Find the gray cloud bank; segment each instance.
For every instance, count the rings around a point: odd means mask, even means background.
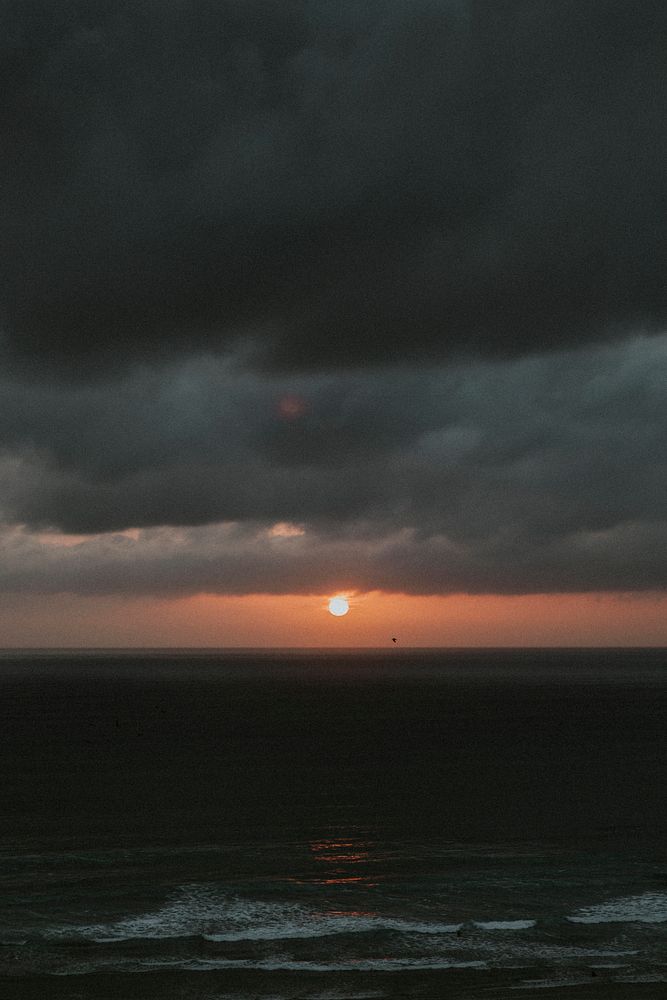
[[[72,385],[6,384],[0,393],[3,511],[8,526],[3,537],[0,585],[5,590],[72,590],[83,593],[308,592],[343,588],[400,590],[413,593],[656,590],[666,586],[667,407],[667,337],[653,337],[530,358],[441,367],[278,378],[237,369],[231,362],[202,358],[156,370],[137,370],[114,384]],[[52,528],[75,533],[107,533],[67,548],[42,543],[32,532]],[[285,521],[300,527],[304,534],[271,534],[272,524]],[[132,538],[111,534],[130,527],[145,528]]]
[[[285,0],[275,4],[251,0],[148,0],[50,3],[43,0],[0,2],[1,115],[0,316],[4,362],[33,378],[103,379],[131,364],[244,344],[247,355],[268,369],[321,371],[473,354],[503,357],[664,327],[666,312],[664,221],[665,103],[664,45],[667,9],[662,0],[577,2],[426,0]]]
[[[0,590],[8,592],[180,596],[201,592],[239,595],[257,593],[321,593],[381,590],[422,595],[465,593],[521,594],[525,593],[603,591],[660,591],[665,585],[663,553],[667,544],[667,521],[653,524],[626,524],[605,532],[578,532],[541,544],[524,545],[521,537],[479,540],[476,544],[458,545],[441,535],[424,538],[409,530],[380,538],[334,539],[311,534],[283,538],[233,525],[192,529],[149,529],[132,539],[119,534],[96,538],[62,549],[42,544],[23,532],[12,530],[3,538]]]

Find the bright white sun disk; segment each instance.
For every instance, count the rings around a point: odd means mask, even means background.
[[[349,603],[347,599],[343,597],[332,597],[328,603],[328,609],[331,614],[338,617],[347,614],[349,610]]]

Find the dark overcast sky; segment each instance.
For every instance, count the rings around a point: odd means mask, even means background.
[[[667,380],[665,210],[667,5],[661,0],[485,0],[310,0],[182,0],[91,2],[0,1],[0,324],[0,589],[7,591],[154,594],[322,592],[343,586],[427,594],[661,590],[667,582]],[[97,536],[65,550],[39,541],[49,530]]]

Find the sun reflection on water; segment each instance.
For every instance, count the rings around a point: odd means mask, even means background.
[[[372,863],[373,845],[369,842],[359,839],[330,838],[309,842],[309,849],[316,868],[316,874],[312,881],[324,885],[343,885],[355,883],[370,887],[378,883],[365,872],[360,872],[358,866]]]

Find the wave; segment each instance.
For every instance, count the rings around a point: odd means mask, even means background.
[[[306,917],[307,922],[302,924],[298,921],[287,921],[278,928],[259,926],[238,931],[227,931],[222,933],[204,934],[205,939],[211,941],[267,940],[321,937],[342,934],[352,934],[389,931],[417,934],[434,935],[456,932],[461,929],[462,924],[421,923],[376,916],[361,917],[355,916],[319,915],[315,917],[311,914]]]
[[[426,958],[411,958],[383,957],[325,961],[296,960],[287,958],[251,959],[178,959],[168,962],[159,960],[139,963],[143,969],[154,968],[158,969],[173,968],[194,972],[204,972],[224,969],[269,971],[318,972],[399,971],[405,969],[413,970],[484,969],[488,968],[487,963],[479,960],[469,961],[445,959],[440,957]]]
[[[512,987],[515,990],[529,990],[544,989],[561,989],[565,987],[569,988],[574,986],[583,985],[590,986],[590,976],[569,977],[567,975],[561,978],[526,980]]]
[[[487,963],[483,961],[459,961],[436,958],[372,958],[366,959],[332,962],[292,961],[271,960],[243,963],[229,960],[223,964],[227,968],[251,968],[266,971],[300,971],[327,972],[364,971],[399,971],[403,969],[415,970],[478,969],[487,969]],[[215,966],[212,962],[207,968],[220,968],[221,964]],[[206,963],[201,963],[202,972]]]
[[[107,968],[117,972],[153,972],[177,969],[184,972],[213,972],[233,969],[266,972],[398,972],[405,969],[488,969],[487,963],[482,961],[460,961],[443,958],[374,958],[344,959],[328,961],[309,961],[277,957],[264,959],[242,958],[183,958],[147,960],[137,959],[107,964]],[[99,966],[84,962],[75,969],[70,969],[63,975],[83,975],[101,970]]]
[[[566,917],[570,922],[586,924],[592,924],[624,922],[658,923],[667,922],[667,893],[647,892],[640,895],[619,898],[581,909],[574,915]]]
[[[224,893],[216,887],[184,886],[181,891],[155,910],[104,922],[60,925],[41,932],[37,937],[62,943],[84,941],[108,944],[137,940],[155,941],[194,939],[215,944],[278,942],[298,939],[304,941],[336,936],[395,935],[395,946],[401,939],[413,954],[415,950],[428,953],[435,948],[448,967],[455,958],[486,958],[491,954],[506,954],[508,948],[515,958],[527,958],[541,948],[533,933],[524,936],[522,932],[535,930],[539,923],[533,918],[480,920],[461,922],[418,919],[377,912],[346,910],[320,910],[288,901],[254,900]],[[566,919],[575,924],[601,924],[615,922],[661,923],[667,921],[667,893],[648,892],[641,895],[619,898],[581,909]],[[611,951],[595,951],[596,957],[616,958],[627,953],[613,946]],[[570,957],[579,947],[571,943],[565,949]],[[549,946],[542,942],[543,959]],[[562,960],[564,956],[550,955],[551,960]],[[417,947],[417,936],[424,942]]]
[[[475,927],[486,930],[520,930],[529,929],[536,926],[536,921],[533,919],[517,919],[519,920],[493,921],[473,921]]]
[[[53,928],[46,936],[50,938],[75,938],[105,943],[135,939],[152,940],[197,937],[213,942],[265,941],[377,932],[397,932],[405,934],[437,935],[454,933],[461,929],[462,923],[423,922],[359,912],[318,912],[295,904],[262,902],[232,897],[199,887],[194,887],[186,890],[156,911],[108,923]]]

